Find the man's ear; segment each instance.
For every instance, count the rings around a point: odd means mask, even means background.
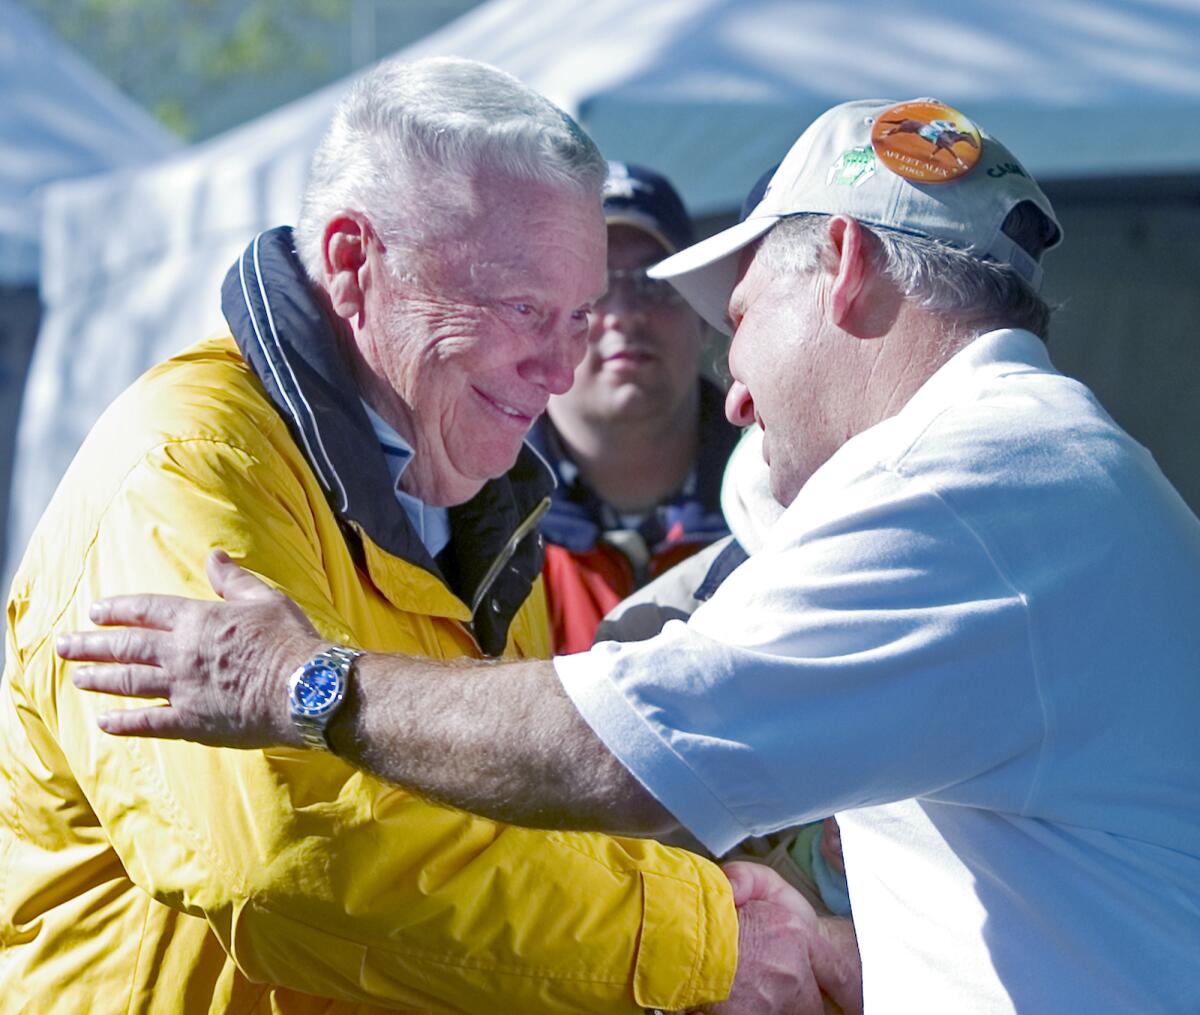
[[[857,221],[846,216],[838,215],[831,218],[828,224],[828,240],[836,256],[836,266],[830,297],[830,307],[833,324],[844,330],[848,330],[847,325],[854,315],[855,307],[866,286],[866,261],[865,240],[862,228]]]
[[[351,322],[365,310],[365,294],[367,283],[367,249],[369,234],[367,225],[350,214],[338,214],[327,222],[323,236],[323,257],[326,289],[334,312],[343,319]]]
[[[833,324],[845,332],[860,338],[876,338],[887,333],[893,324],[900,309],[901,298],[897,288],[876,270],[869,248],[874,239],[854,218],[838,215],[831,218],[828,225],[828,239],[836,259],[829,269],[833,275],[830,297],[830,316]]]

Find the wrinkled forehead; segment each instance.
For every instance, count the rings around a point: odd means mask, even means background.
[[[527,181],[514,188],[483,181],[450,212],[429,222],[416,255],[426,269],[421,273],[432,282],[450,286],[481,288],[524,286],[538,290],[561,290],[565,298],[574,298],[579,291],[603,289],[606,249],[606,229],[599,198],[584,192]]]

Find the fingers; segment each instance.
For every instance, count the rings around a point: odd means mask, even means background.
[[[174,709],[168,706],[110,711],[99,716],[97,722],[101,729],[110,734],[118,736],[138,736],[165,739],[185,739],[184,732],[180,727],[180,716]]]
[[[56,641],[56,651],[64,660],[100,662],[130,663],[157,666],[162,660],[162,653],[167,647],[166,634],[142,628],[115,628],[107,630],[77,632],[61,635]]]
[[[234,604],[245,604],[252,603],[282,605],[291,616],[302,625],[307,635],[316,636],[316,631],[298,605],[290,598],[232,560],[225,551],[218,549],[211,552],[206,562],[206,569],[213,588],[223,599]]]
[[[131,697],[152,698],[170,698],[170,681],[165,671],[155,666],[133,665],[113,665],[109,666],[86,666],[77,668],[72,675],[73,682],[78,689]]]
[[[815,918],[815,914],[806,899],[773,869],[763,864],[745,861],[733,861],[721,867],[729,879],[733,890],[735,905],[740,906],[751,900],[763,900],[778,905],[791,912],[807,918]]]
[[[216,549],[211,552],[206,561],[206,571],[212,587],[222,599],[228,600],[249,599],[261,599],[265,595],[276,596],[275,590],[255,575],[238,565],[224,550]]]
[[[722,865],[722,869],[730,882],[735,906],[739,908],[752,899],[757,898],[765,898],[765,888],[760,887],[761,881],[757,873],[758,869],[766,869],[761,865],[743,861],[735,861]]]
[[[94,602],[89,611],[91,621],[104,626],[128,625],[161,630],[171,630],[176,624],[181,610],[190,600],[175,596],[145,594],[108,597]]]

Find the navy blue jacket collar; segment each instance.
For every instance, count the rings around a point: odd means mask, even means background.
[[[222,290],[222,308],[238,347],[285,422],[325,490],[335,513],[345,522],[352,522],[382,550],[435,574],[475,610],[472,628],[483,650],[492,656],[502,652],[509,624],[542,568],[542,552],[535,528],[513,548],[508,544],[548,497],[555,481],[540,457],[526,446],[509,474],[488,483],[470,502],[450,508],[451,543],[435,560],[430,557],[396,499],[388,469],[339,344],[337,329],[315,294],[295,253],[291,229],[283,226],[260,234],[253,240],[227,274]]]

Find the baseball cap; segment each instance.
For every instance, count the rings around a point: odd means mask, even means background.
[[[1043,274],[1038,260],[1004,233],[1002,225],[1014,207],[1029,201],[1046,217],[1050,229],[1046,249],[1059,244],[1063,233],[1048,199],[1014,155],[1001,143],[956,110],[933,98],[909,101],[867,100],[843,103],[822,114],[800,136],[770,180],[759,202],[743,221],[662,261],[648,272],[654,278],[669,279],[700,315],[722,332],[730,331],[725,315],[743,249],[766,234],[781,219],[802,214],[848,215],[865,224],[943,242],[982,259],[1008,264],[1037,292]]]
[[[773,177],[780,167],[780,163],[777,162],[760,176],[747,194],[742,203],[738,216],[738,222],[745,221],[756,208],[761,201]]]
[[[692,222],[678,193],[665,177],[645,167],[618,161],[608,161],[608,171],[603,190],[603,205],[606,222],[610,225],[619,224],[630,225],[651,234],[671,254],[690,246],[696,241]]]

